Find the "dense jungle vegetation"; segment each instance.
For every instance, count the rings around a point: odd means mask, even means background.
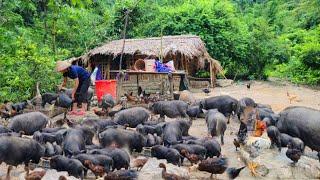
[[[61,78],[54,70],[55,61],[81,55],[92,48],[106,41],[120,38],[124,24],[124,13],[127,8],[133,11],[130,13],[127,34],[127,38],[167,35],[194,34],[200,36],[205,43],[210,55],[221,62],[227,77],[232,79],[236,76],[240,79],[265,79],[270,76],[284,78],[296,83],[314,85],[320,85],[320,0],[315,0],[0,0],[0,101],[9,100],[15,101],[30,98],[33,92],[37,81],[41,82],[41,91],[50,91]]]

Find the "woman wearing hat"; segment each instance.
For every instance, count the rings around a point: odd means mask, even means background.
[[[73,79],[75,80],[75,84],[73,88],[72,94],[73,106],[73,110],[69,113],[71,114],[80,115],[84,115],[87,108],[87,99],[88,89],[91,83],[90,78],[90,74],[83,68],[81,66],[73,65],[66,61],[57,61],[56,66],[56,70],[61,73],[62,73],[64,78],[62,83],[59,89],[64,88],[67,82],[67,78]],[[82,103],[82,106],[80,111],[77,110],[77,103]]]

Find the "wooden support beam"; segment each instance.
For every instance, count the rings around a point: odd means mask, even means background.
[[[111,56],[108,56],[106,69],[105,70],[106,73],[107,71],[106,75],[107,73],[107,77],[104,78],[106,79],[110,79],[110,66],[112,58],[109,57]]]
[[[187,59],[185,57],[184,55],[185,67],[186,74],[189,74],[188,65]]]
[[[214,88],[215,84],[214,85],[215,81],[215,75],[213,71],[213,69],[212,60],[208,60],[210,61],[210,76],[211,84],[211,88]]]
[[[119,78],[117,81],[117,100],[115,101],[119,102],[120,99],[122,94],[122,88],[123,82],[124,74],[121,70],[119,73],[120,73]]]
[[[173,94],[173,76],[170,72],[168,75],[169,84],[170,88],[170,95],[172,101],[174,99]]]

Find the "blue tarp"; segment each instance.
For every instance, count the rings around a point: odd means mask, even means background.
[[[171,72],[173,71],[169,68],[171,67],[169,67],[165,64],[164,64],[157,60],[156,62],[155,60],[155,65],[156,67],[155,68],[157,72]]]

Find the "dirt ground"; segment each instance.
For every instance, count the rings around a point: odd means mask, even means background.
[[[305,106],[310,107],[316,109],[320,109],[320,91],[304,87],[297,86],[287,83],[272,81],[274,82],[260,82],[256,81],[252,83],[250,89],[247,89],[246,85],[248,82],[233,83],[235,84],[225,87],[217,87],[213,89],[209,96],[229,95],[237,99],[240,99],[244,97],[249,97],[255,100],[255,102],[265,104],[269,104],[275,112],[279,112],[289,106]],[[236,152],[233,144],[233,140],[238,130],[239,124],[237,119],[233,119],[229,125],[228,125],[225,137],[225,144],[222,148],[222,154],[229,158],[229,167],[240,167],[244,165],[240,159],[240,155],[237,150]],[[192,136],[202,137],[206,135],[206,127],[204,119],[200,119],[195,121],[189,131]],[[191,173],[191,179],[207,179],[210,175],[206,173],[196,171]],[[246,167],[241,173],[237,179],[255,179],[251,175],[248,169]],[[193,90],[195,96],[198,99],[206,98],[207,96],[200,90]],[[220,179],[228,179],[226,174],[217,176]],[[290,103],[289,98],[287,95],[287,91],[290,97],[297,97]]]
[[[260,82],[256,81],[252,82],[251,89],[247,89],[246,82],[235,83],[227,87],[217,87],[207,96],[200,90],[191,90],[197,99],[202,99],[210,96],[229,95],[238,99],[245,97],[249,97],[253,99],[258,103],[269,104],[275,112],[279,112],[289,106],[305,106],[320,109],[320,91],[304,87],[300,87],[285,83],[275,82],[277,81],[269,82]],[[225,136],[225,144],[222,148],[222,154],[229,158],[229,167],[239,167],[244,165],[240,159],[239,152],[236,151],[232,141],[238,129],[239,124],[235,118],[228,126]],[[188,134],[198,137],[204,137],[207,133],[206,127],[204,119],[198,119],[193,122]],[[209,179],[210,174],[193,170],[190,170],[191,179]],[[254,179],[246,167],[241,173],[238,179]],[[14,180],[23,171],[23,167],[20,166],[12,171],[12,175],[15,176]],[[4,176],[6,172],[6,167],[4,163],[0,167],[0,177]],[[225,173],[221,175],[218,175],[218,179],[228,179]],[[290,105],[289,98],[287,95],[287,91],[290,97],[294,99]]]

